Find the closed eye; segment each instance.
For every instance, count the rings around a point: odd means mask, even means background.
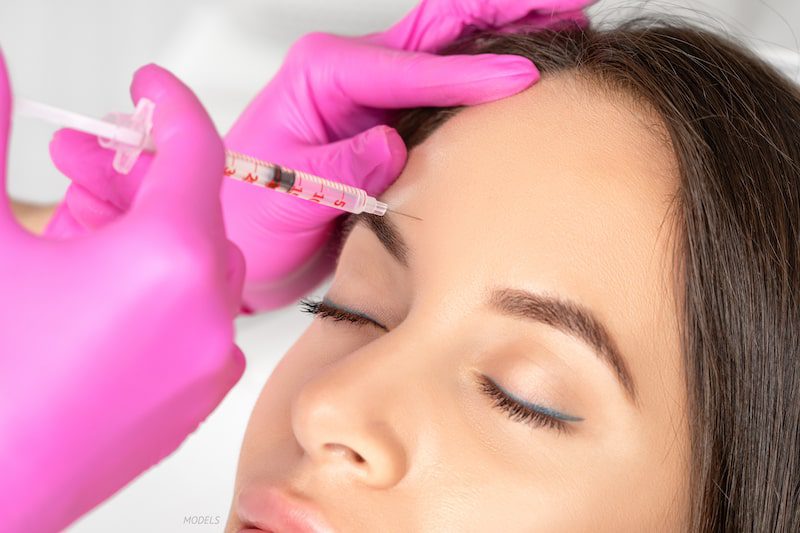
[[[371,325],[376,327],[385,331],[389,331],[387,327],[365,314],[358,311],[334,304],[327,299],[317,300],[307,299],[303,298],[299,303],[302,312],[310,313],[323,319],[329,319],[335,321],[344,321],[358,325]]]
[[[505,391],[490,378],[481,374],[477,376],[479,386],[493,401],[493,405],[506,412],[510,419],[527,424],[535,428],[544,427],[557,430],[559,433],[566,432],[571,428],[569,422],[580,422],[583,418],[565,414],[546,407],[532,404],[516,399]]]

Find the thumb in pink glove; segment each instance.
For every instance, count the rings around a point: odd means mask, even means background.
[[[243,266],[242,253],[225,238],[219,192],[224,162],[223,144],[206,113],[192,92],[168,72],[154,65],[137,70],[131,89],[135,99],[145,96],[156,103],[153,132],[158,150],[128,211],[111,224],[79,238],[62,241],[41,238],[24,231],[12,218],[5,194],[0,195],[0,384],[3,397],[0,408],[0,529],[14,531],[54,531],[65,527],[174,450],[218,404],[244,371],[244,356],[233,343],[233,318],[240,306]],[[0,185],[5,188],[5,163],[10,119],[11,95],[4,63],[0,58]]]
[[[225,138],[227,148],[368,190],[369,195],[378,196],[396,179],[405,164],[406,150],[396,131],[385,125],[392,110],[412,107],[470,105],[505,97],[523,90],[538,79],[538,71],[528,59],[512,55],[438,56],[433,53],[460,35],[467,27],[498,28],[517,22],[545,25],[554,20],[575,19],[587,0],[502,0],[482,2],[424,1],[396,25],[384,32],[356,38],[317,33],[306,35],[293,46],[279,72],[246,109]],[[231,179],[223,182],[222,199],[225,221],[231,239],[241,247],[247,261],[244,300],[251,309],[270,309],[291,302],[313,287],[330,272],[335,258],[324,249],[340,211],[282,195]],[[51,143],[51,154],[56,165],[74,181],[61,212],[48,229],[48,235],[67,235],[104,225],[128,208],[150,159],[143,156],[129,176],[120,176],[111,169],[112,154],[99,148],[94,138],[74,132],[60,131]]]

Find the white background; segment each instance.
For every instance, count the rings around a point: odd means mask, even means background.
[[[223,132],[277,68],[289,44],[304,32],[320,30],[353,35],[384,29],[414,5],[414,0],[181,0],[140,0],[136,3],[106,0],[4,0],[0,5],[0,43],[6,56],[16,94],[92,116],[132,109],[127,89],[134,69],[151,61],[171,69],[196,91]],[[171,456],[71,527],[72,532],[219,531],[222,525],[184,525],[184,516],[205,515],[225,523],[241,438],[252,404],[276,362],[311,320],[291,307],[267,315],[237,319],[237,340],[249,360],[246,374],[213,415]],[[624,16],[632,11],[666,11],[691,16],[694,10],[709,14],[702,19],[758,43],[771,43],[796,52],[800,25],[800,3],[796,0],[722,0],[643,3],[631,0],[624,2],[600,2],[591,9],[594,20]],[[11,148],[9,187],[11,196],[22,201],[55,202],[61,198],[69,182],[50,163],[46,146],[55,128],[29,119],[15,120]]]

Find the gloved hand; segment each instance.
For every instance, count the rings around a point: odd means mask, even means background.
[[[538,71],[528,59],[513,55],[437,56],[432,53],[458,36],[466,27],[497,28],[516,22],[543,26],[568,20],[585,20],[581,9],[590,3],[586,0],[502,0],[479,2],[456,0],[424,0],[411,13],[387,31],[356,38],[317,33],[304,36],[291,49],[279,73],[250,104],[225,138],[226,148],[365,189],[373,196],[379,195],[396,179],[405,163],[406,150],[396,131],[385,125],[388,110],[421,106],[446,106],[475,104],[505,97],[525,89],[538,79]],[[331,270],[336,258],[324,250],[339,211],[228,179],[223,182],[222,199],[225,222],[231,239],[242,248],[247,266],[243,301],[253,310],[271,309],[293,301],[320,282]],[[103,225],[127,209],[150,160],[144,154],[128,176],[118,175],[111,167],[113,154],[98,147],[95,137],[62,129],[53,140],[50,153],[57,167],[75,182],[46,233],[65,236]]]
[[[52,531],[63,528],[170,453],[204,420],[241,376],[246,362],[233,341],[233,318],[240,306],[243,266],[242,254],[225,236],[219,193],[224,165],[223,144],[201,104],[187,87],[166,71],[152,64],[136,72],[131,89],[134,100],[146,96],[156,103],[153,132],[158,151],[128,212],[107,226],[72,240],[50,240],[31,235],[14,222],[6,194],[0,194],[0,489],[0,528],[4,531]],[[10,122],[11,94],[4,62],[0,53],[0,186],[5,190],[6,155]]]

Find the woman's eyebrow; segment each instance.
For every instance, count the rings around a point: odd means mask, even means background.
[[[625,362],[608,330],[593,312],[573,301],[546,295],[533,293],[517,289],[501,289],[493,292],[489,300],[491,307],[505,314],[535,321],[555,328],[587,344],[600,359],[611,368],[632,403],[638,406],[638,401],[635,384]],[[378,216],[362,213],[355,215],[350,215],[341,226],[341,232],[344,240],[355,225],[361,223],[373,232],[384,247],[402,266],[408,267],[408,246],[394,223],[386,216]]]
[[[636,387],[625,361],[603,323],[588,309],[572,301],[557,297],[529,292],[518,289],[501,289],[493,291],[489,299],[489,306],[505,314],[539,322],[557,329],[587,344],[602,361],[611,368],[629,399],[634,405],[638,405]]]
[[[407,268],[409,266],[408,259],[409,252],[407,243],[406,243],[394,222],[390,219],[388,214],[383,216],[378,216],[365,213],[361,213],[349,216],[344,222],[341,228],[342,240],[346,239],[348,234],[356,224],[362,223],[373,232],[384,247],[402,266]]]

